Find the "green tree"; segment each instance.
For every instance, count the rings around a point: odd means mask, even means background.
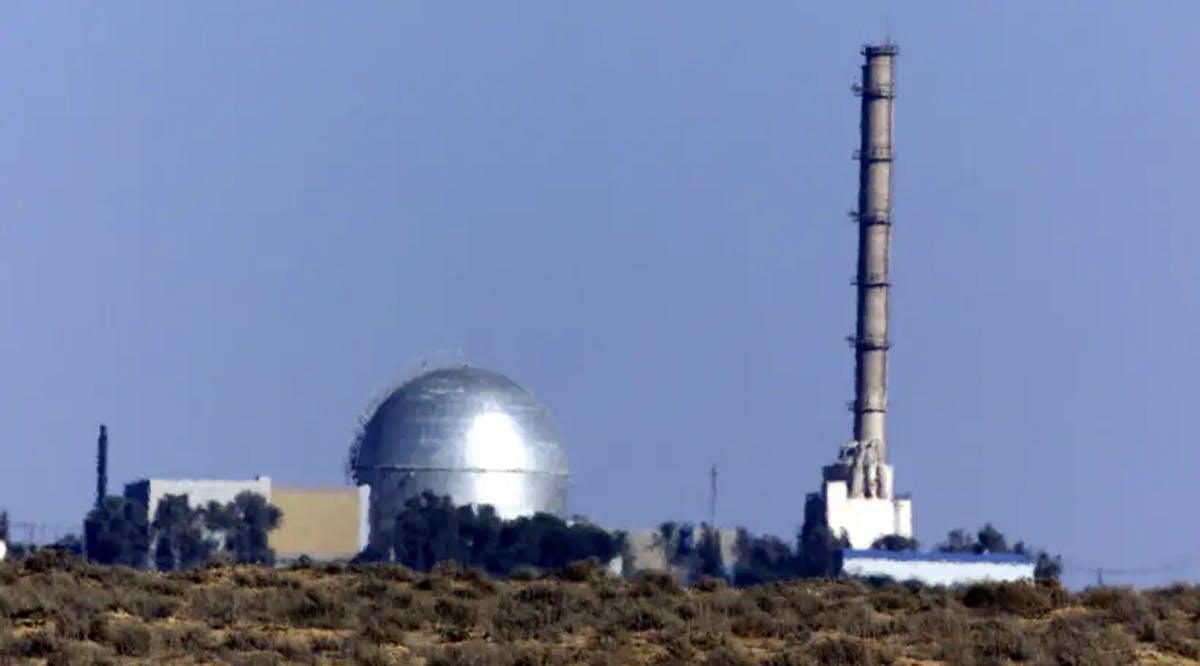
[[[1044,581],[1059,581],[1063,568],[1062,560],[1060,556],[1052,556],[1044,551],[1038,553],[1036,561],[1034,576],[1035,580]]]
[[[798,558],[790,545],[773,535],[754,536],[744,529],[738,529],[735,549],[738,557],[734,568],[733,583],[738,587],[757,585],[795,578],[798,574]]]
[[[149,547],[146,508],[135,500],[117,496],[109,496],[89,512],[85,520],[85,543],[88,558],[95,563],[136,567],[146,566]]]
[[[947,540],[936,547],[939,552],[950,553],[968,553],[975,552],[976,548],[976,541],[964,529],[955,529],[948,533]]]
[[[996,529],[991,523],[987,523],[978,531],[976,542],[976,552],[981,553],[1005,553],[1010,552],[1005,536]]]
[[[919,550],[919,542],[914,539],[905,537],[898,535],[890,535],[878,538],[872,545],[871,549],[894,552],[913,551]]]
[[[8,512],[5,510],[0,510],[0,541],[4,541],[6,544],[9,540],[9,521]]]
[[[721,549],[720,534],[718,530],[707,524],[702,524],[701,533],[696,549],[696,560],[691,577],[707,576],[713,578],[725,578],[725,570]]]
[[[481,568],[496,576],[507,576],[522,568],[558,570],[571,563],[592,558],[607,562],[622,552],[623,540],[583,520],[569,525],[555,516],[544,514],[520,517],[510,521],[501,520],[491,506],[455,506],[450,498],[426,493],[408,500],[396,520],[392,553],[395,561],[416,570],[428,570],[440,562],[453,561],[463,566]],[[363,552],[359,560],[387,559],[382,552]]]
[[[275,553],[269,546],[269,533],[277,528],[282,519],[282,512],[259,494],[251,491],[244,491],[236,496],[233,501],[223,506],[212,501],[204,508],[203,523],[208,530],[222,534],[224,551],[231,554],[237,563],[274,565]]]
[[[191,508],[186,495],[166,495],[158,501],[152,526],[152,541],[154,545],[155,562],[158,569],[166,571],[190,568],[204,563],[212,548],[212,542],[204,535],[204,513]]]
[[[825,518],[825,504],[820,495],[813,493],[806,498],[805,513],[805,521],[797,540],[798,572],[802,578],[828,578],[837,576],[841,570],[840,551],[850,546],[846,537],[833,534],[829,528]]]
[[[67,534],[56,540],[49,548],[61,551],[70,555],[81,555],[85,552],[82,540],[76,534]]]

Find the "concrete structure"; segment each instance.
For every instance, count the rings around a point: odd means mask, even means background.
[[[352,487],[311,488],[275,487],[269,477],[260,476],[250,480],[200,479],[143,479],[125,485],[125,496],[138,501],[148,508],[148,521],[152,523],[158,503],[167,495],[186,496],[192,509],[202,508],[210,502],[227,504],[246,491],[256,493],[281,510],[281,524],[269,534],[269,544],[280,561],[293,560],[303,555],[315,560],[351,559],[366,546],[368,533],[367,516],[367,488]]]
[[[304,556],[317,561],[351,559],[366,547],[369,534],[367,521],[368,509],[368,489],[364,487],[296,488],[274,487],[269,500],[282,511],[281,525],[269,535],[269,543],[279,561],[286,562]]]
[[[665,544],[659,530],[646,529],[629,531],[625,535],[628,558],[618,566],[614,563],[609,569],[616,573],[627,575],[642,571],[670,571],[683,575],[686,567],[671,562],[668,544]],[[718,529],[717,533],[720,541],[721,558],[727,574],[732,575],[734,566],[738,559],[737,542],[738,531],[734,529]],[[693,531],[693,544],[700,534],[700,529],[696,527]]]
[[[187,497],[189,506],[193,508],[202,508],[210,502],[225,504],[233,501],[240,493],[248,491],[258,494],[270,501],[272,489],[271,478],[264,476],[259,476],[249,480],[189,479],[144,479],[125,484],[125,496],[137,500],[147,507],[147,520],[153,522],[158,502],[166,495],[182,495]]]
[[[983,582],[1009,582],[1034,580],[1036,560],[1027,556],[1008,554],[979,554],[895,552],[872,550],[844,550],[841,554],[843,575],[863,578],[880,577],[889,578],[899,582],[915,581],[932,586],[955,586]]]
[[[870,548],[878,538],[891,534],[912,538],[912,500],[894,495],[892,466],[887,463],[886,416],[887,407],[889,258],[892,215],[892,191],[894,60],[898,50],[892,44],[865,46],[861,85],[855,88],[861,99],[861,144],[855,155],[859,162],[859,201],[854,216],[858,226],[858,254],[856,279],[857,311],[856,330],[850,341],[855,351],[855,395],[853,405],[853,440],[842,447],[836,462],[824,468],[822,496],[824,519],[835,536],[845,538],[853,548]]]
[[[449,497],[457,504],[490,505],[505,519],[542,512],[565,517],[569,475],[564,443],[549,410],[519,385],[501,374],[467,366],[454,366],[426,371],[397,387],[375,409],[351,448],[349,464],[357,484],[370,486],[371,544],[384,552],[391,547],[395,521],[407,501],[426,492]]]

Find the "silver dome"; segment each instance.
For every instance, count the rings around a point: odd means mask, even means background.
[[[465,366],[436,369],[417,376],[398,387],[373,411],[352,451],[350,463],[356,482],[370,485],[371,544],[389,544],[395,519],[408,499],[427,491],[451,497],[457,504],[491,505],[504,518],[543,512],[565,517],[568,465],[561,436],[549,411],[524,389],[500,373]]]

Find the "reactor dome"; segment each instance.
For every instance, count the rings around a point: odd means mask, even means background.
[[[498,373],[468,366],[435,369],[414,377],[391,392],[370,415],[354,445],[349,462],[356,483],[370,485],[369,517],[372,546],[390,546],[395,521],[407,500],[426,491],[451,498],[456,504],[492,505],[503,519],[543,512],[565,517],[568,469],[562,438],[549,410],[518,384]]]

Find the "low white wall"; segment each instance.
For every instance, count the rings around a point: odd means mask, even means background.
[[[888,577],[900,582],[915,580],[928,585],[941,586],[953,586],[984,582],[1005,582],[1030,581],[1034,579],[1035,562],[1032,558],[1010,555],[981,555],[926,553],[885,553],[878,551],[843,551],[842,573],[847,576],[862,577]]]

